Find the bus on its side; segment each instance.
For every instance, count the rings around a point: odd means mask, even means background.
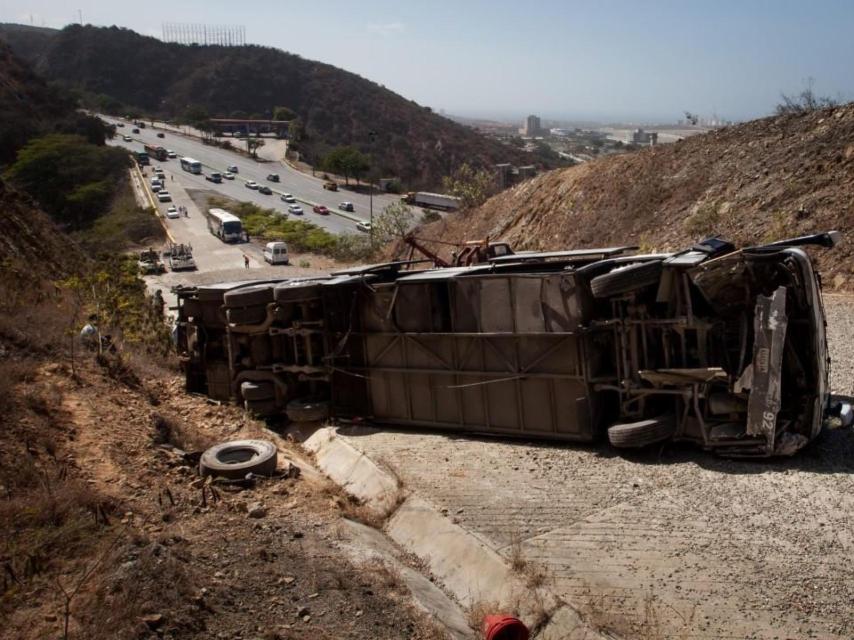
[[[202,170],[202,166],[201,162],[189,157],[182,157],[180,160],[181,168],[184,170],[194,174],[201,174]]]
[[[238,217],[222,209],[216,208],[212,208],[207,211],[207,222],[209,231],[214,235],[224,242],[239,242],[245,239],[241,221]]]

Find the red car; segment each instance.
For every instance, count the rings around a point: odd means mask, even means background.
[[[323,215],[327,215],[329,214],[329,210],[326,206],[320,205],[315,205],[313,208],[313,212],[319,214]]]

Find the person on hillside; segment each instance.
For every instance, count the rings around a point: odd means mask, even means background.
[[[97,319],[95,315],[90,315],[87,324],[81,329],[80,336],[81,344],[88,349],[93,351],[97,349],[99,338],[98,339]]]
[[[159,288],[155,293],[153,297],[152,302],[154,308],[159,317],[163,315],[165,307],[165,301],[162,294],[162,292]]]
[[[246,269],[248,269],[250,265],[250,261],[249,257],[245,254],[243,255],[244,261],[244,265]]]

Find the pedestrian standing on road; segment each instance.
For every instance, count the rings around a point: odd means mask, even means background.
[[[247,270],[249,267],[250,262],[249,257],[245,254],[243,255],[244,261],[244,265]]]
[[[174,181],[174,175],[172,174],[170,174],[170,181]]]

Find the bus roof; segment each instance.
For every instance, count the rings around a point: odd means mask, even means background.
[[[213,208],[208,210],[209,216],[216,218],[222,222],[229,222],[236,221],[240,222],[240,218],[222,209],[218,208]]]
[[[183,162],[194,163],[199,163],[200,162],[190,157],[182,157],[180,160]]]

